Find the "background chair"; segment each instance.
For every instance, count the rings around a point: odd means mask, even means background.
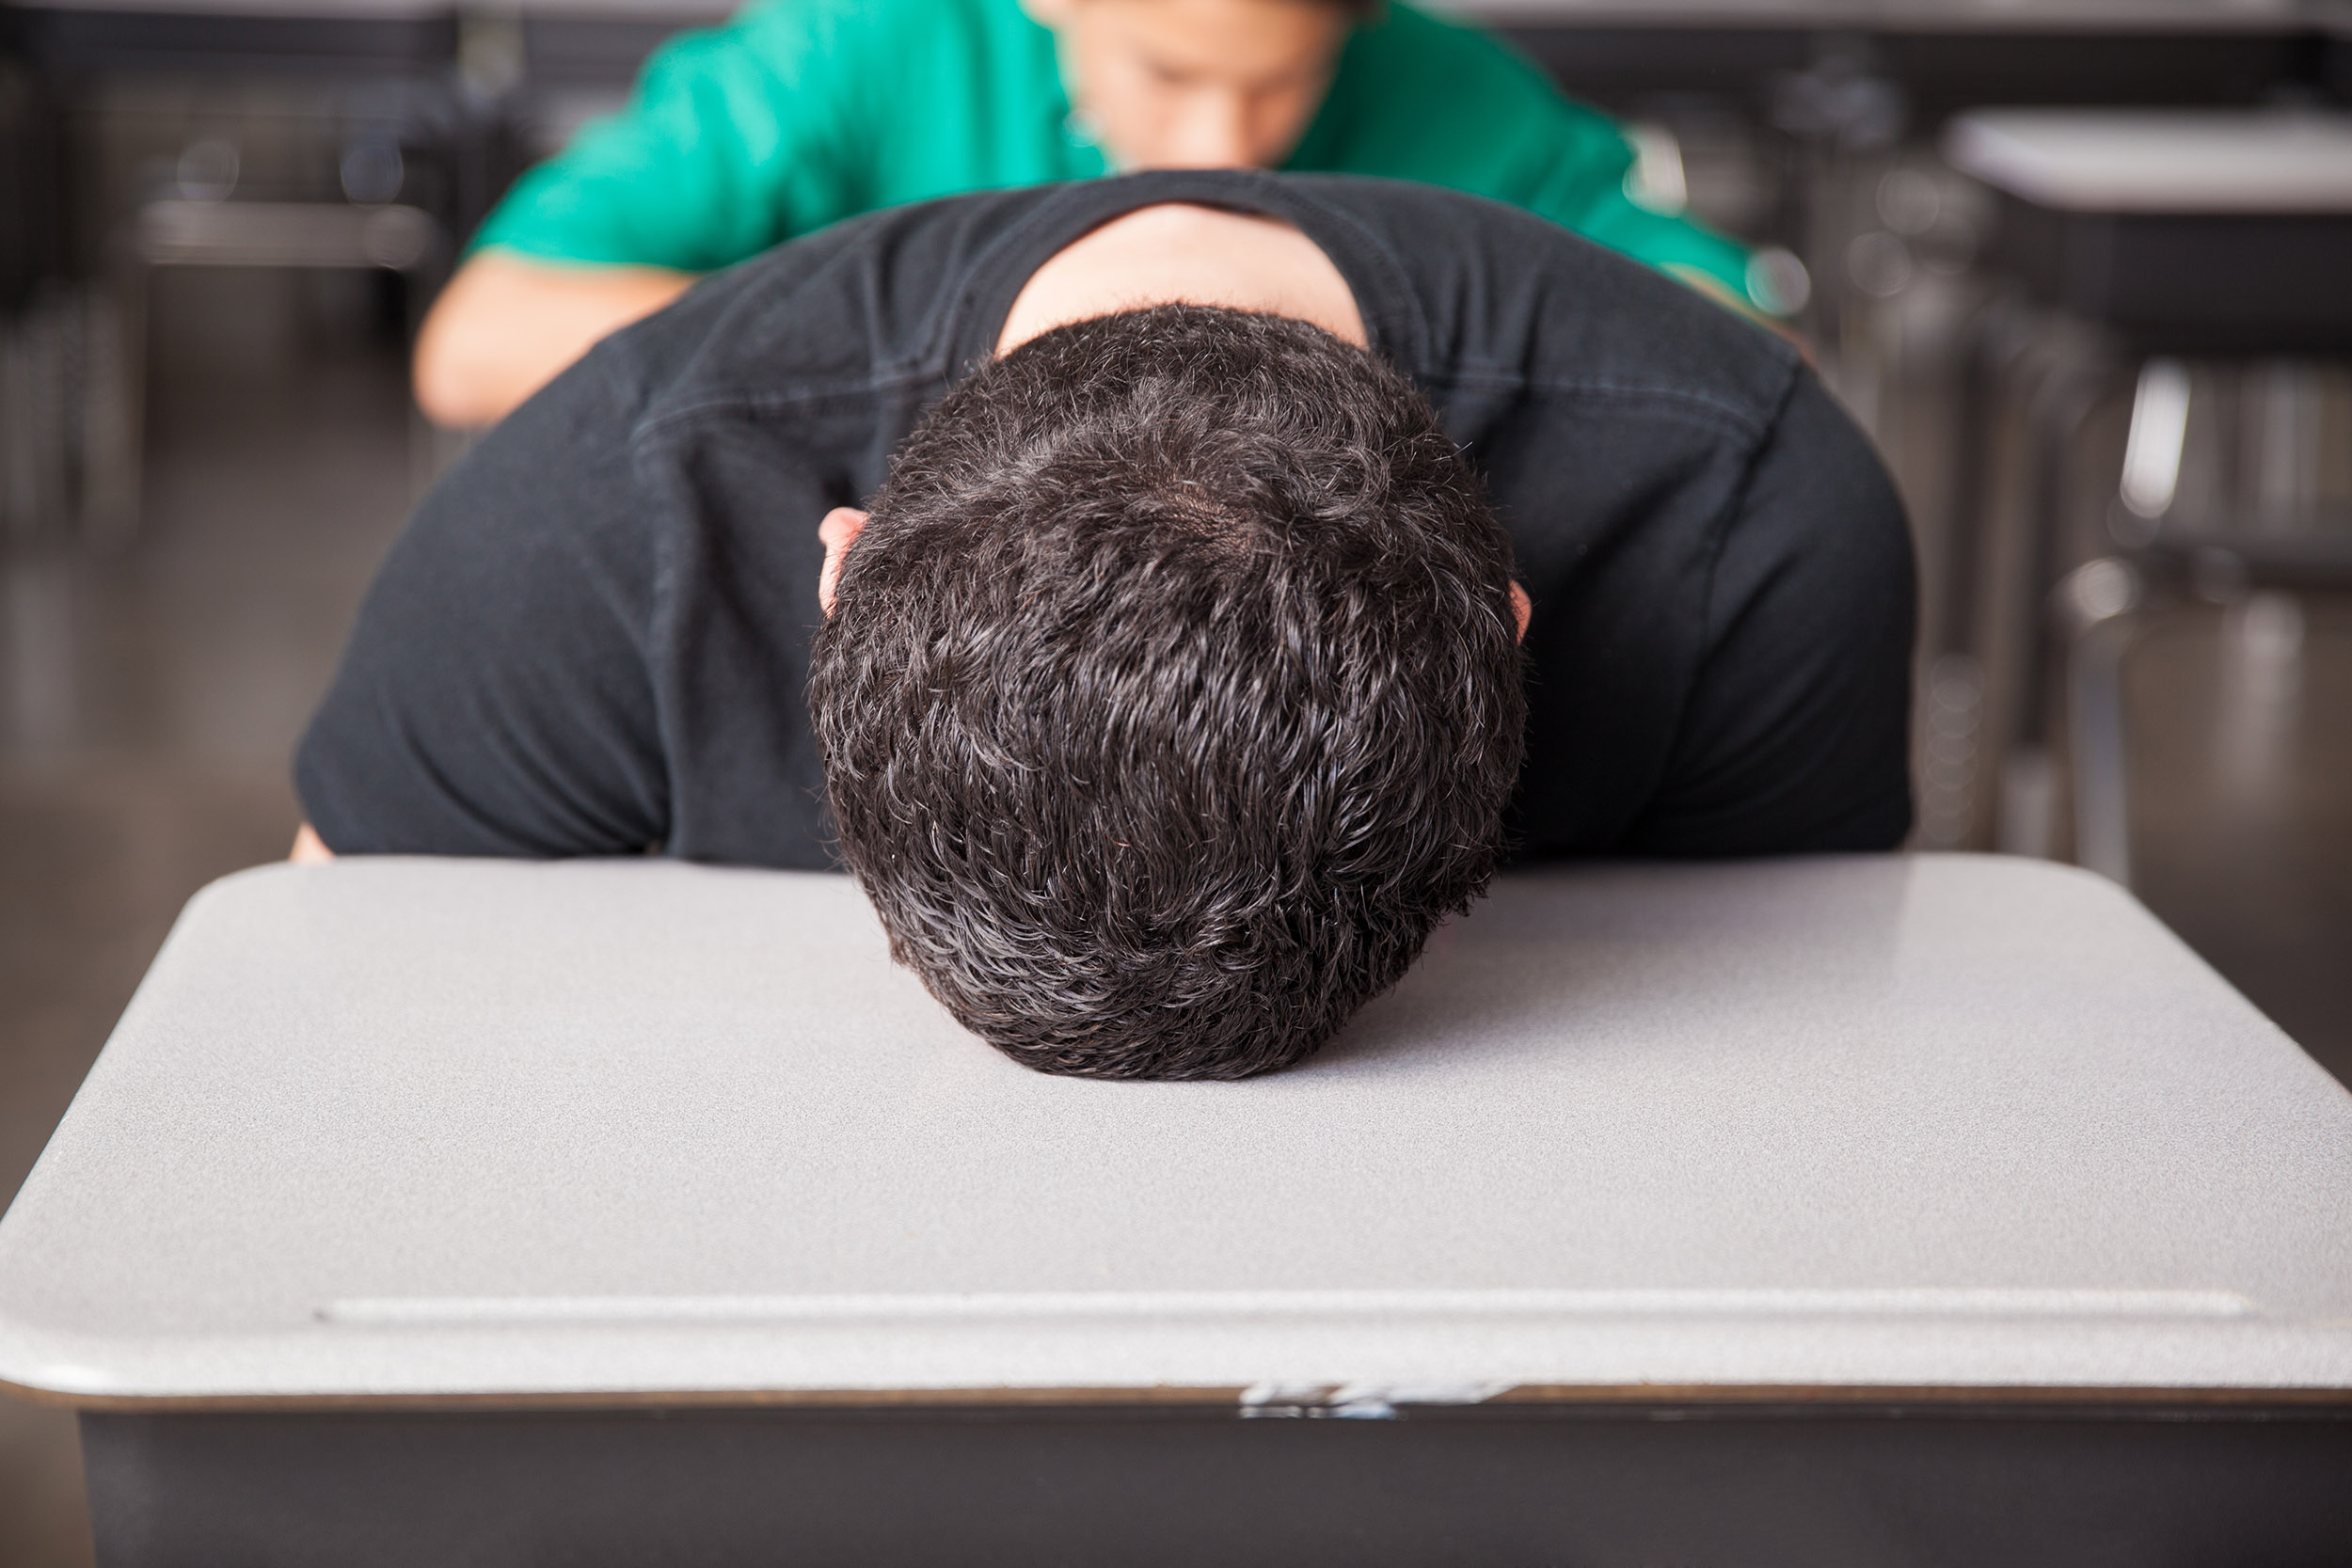
[[[2220,603],[2257,590],[2301,592],[2352,586],[2352,517],[2325,467],[2352,411],[2335,392],[2352,338],[2352,117],[2307,112],[1990,111],[1960,117],[1946,132],[1945,156],[2000,197],[1999,260],[2010,288],[1979,323],[1969,471],[1994,469],[1988,434],[2006,411],[2022,431],[2016,504],[2002,514],[1981,488],[1947,572],[1973,602],[1955,621],[1973,636],[1983,673],[1979,795],[2004,781],[2008,811],[2030,816],[2058,716],[2063,715],[2073,812],[2052,827],[2071,833],[2075,859],[2122,882],[2131,879],[2123,665],[2148,614],[2192,594]],[[2086,420],[2129,387],[2132,417],[2122,472],[2093,517],[2074,508]],[[2193,414],[2225,401],[2235,417],[2204,420],[2207,470],[2199,485],[2183,484]]]

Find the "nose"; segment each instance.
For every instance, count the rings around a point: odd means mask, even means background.
[[[1255,167],[1263,157],[1253,137],[1253,106],[1249,95],[1232,89],[1204,88],[1188,93],[1169,130],[1167,152],[1170,167]]]

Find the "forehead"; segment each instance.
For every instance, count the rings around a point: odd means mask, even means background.
[[[1335,0],[1080,0],[1091,30],[1102,40],[1201,68],[1241,75],[1294,64],[1320,63],[1350,25],[1351,13]]]

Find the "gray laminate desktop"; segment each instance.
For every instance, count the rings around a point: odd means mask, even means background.
[[[2207,110],[2011,109],[1979,111],[1955,119],[1943,135],[1944,154],[1955,167],[2020,200],[2066,213],[2224,215],[2352,214],[2352,115],[2309,110]]]
[[[2118,1430],[2197,1444],[2127,1412],[2233,1411],[2229,1441],[2259,1441],[2263,1516],[2352,1533],[2352,1510],[2296,1479],[2352,1459],[2352,1098],[2122,893],[2079,872],[1994,857],[1878,857],[1709,866],[1603,867],[1511,878],[1332,1045],[1302,1068],[1241,1084],[1112,1084],[1033,1075],[965,1035],[899,970],[848,880],[663,864],[358,861],[242,873],[193,902],[0,1230],[0,1379],[92,1408],[94,1504],[115,1561],[176,1561],[174,1541],[262,1541],[284,1513],[291,1555],[362,1561],[262,1478],[310,1472],[337,1497],[444,1445],[463,1472],[411,1479],[431,1498],[590,1430],[548,1415],[483,1457],[483,1422],[425,1410],[704,1410],[701,1426],[612,1430],[711,1472],[822,1430],[822,1464],[896,1433],[843,1497],[992,1412],[991,1455],[1090,1433],[1078,1458],[1021,1460],[1067,1475],[1133,1441],[1184,1442],[1195,1468],[1263,1449],[1252,1414],[1375,1416],[1444,1449],[1411,1471],[1475,1461],[1502,1495],[1513,1463],[1590,1427],[1560,1413],[1673,1404],[1779,1424],[1772,1451],[1841,1429],[1783,1417],[1868,1407],[1885,1443],[1903,1409],[1976,1410],[1979,1443],[2018,1409],[2127,1411]],[[1026,1560],[1098,1560],[1116,1520],[1004,1544]],[[554,1488],[573,1521],[628,1490],[591,1465]],[[1267,1560],[1311,1559],[1301,1541],[1252,1526]],[[859,1411],[917,1411],[946,1426],[858,1426]],[[1160,1531],[1170,1560],[1242,1547]],[[433,1513],[388,1480],[404,1528]],[[879,1539],[911,1525],[860,1504]],[[708,1411],[767,1409],[740,1432]]]

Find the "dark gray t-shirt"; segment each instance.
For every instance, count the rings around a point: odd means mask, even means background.
[[[385,562],[295,766],[309,818],[336,851],[547,856],[634,853],[655,844],[682,858],[803,868],[831,865],[821,769],[803,699],[825,511],[872,495],[898,442],[962,370],[986,358],[1019,287],[1056,250],[1115,214],[1160,200],[1191,200],[1285,218],[1326,250],[1353,289],[1374,346],[1412,375],[1486,478],[1532,600],[1529,754],[1511,826],[1524,853],[1732,854],[1891,847],[1910,824],[1906,739],[1915,571],[1901,508],[1875,455],[1788,345],[1657,274],[1519,211],[1436,188],[1354,178],[1189,171],[956,198],[854,218],[729,270],[603,344],[497,427],[429,497]]]

